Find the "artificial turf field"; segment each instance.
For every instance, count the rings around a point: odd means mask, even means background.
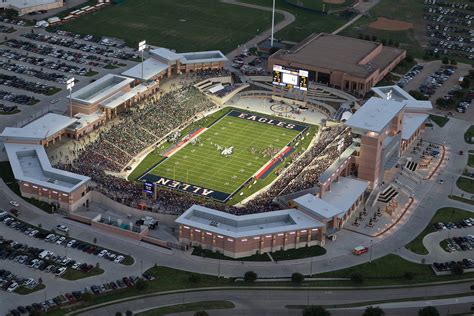
[[[279,151],[293,140],[301,131],[266,124],[226,115],[215,123],[208,129],[198,136],[198,141],[188,143],[173,155],[161,162],[144,175],[145,179],[149,175],[162,177],[229,194],[235,191],[271,159],[273,155],[269,155],[270,147]],[[222,148],[227,148],[233,146],[233,153],[227,157],[221,156]],[[262,154],[266,151],[267,155]]]
[[[271,16],[270,12],[223,3],[218,0],[125,0],[123,3],[109,6],[98,11],[84,16],[59,27],[61,29],[82,34],[91,34],[99,37],[106,36],[122,39],[133,48],[140,40],[147,40],[148,44],[175,49],[179,52],[209,50],[219,49],[226,53],[236,48],[271,26]],[[276,14],[275,18],[276,22],[282,20],[282,15]]]

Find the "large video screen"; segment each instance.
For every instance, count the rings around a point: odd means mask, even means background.
[[[308,79],[308,71],[304,70],[287,67],[278,65],[273,65],[273,84],[279,86],[283,86],[289,88],[293,88],[305,91],[307,91]]]

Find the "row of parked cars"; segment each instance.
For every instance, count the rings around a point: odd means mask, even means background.
[[[15,105],[10,105],[0,104],[0,113],[9,113],[17,111],[18,107]]]
[[[461,251],[472,250],[474,247],[474,237],[473,235],[469,235],[467,236],[459,237],[455,237],[446,239],[447,243],[447,248],[446,250],[450,252]]]
[[[16,29],[14,27],[10,26],[0,25],[0,32],[3,33],[12,33],[16,31]]]
[[[36,280],[32,278],[23,278],[16,275],[5,269],[0,269],[0,288],[5,291],[10,292],[14,291],[20,287],[24,287],[29,289],[33,289],[39,284]]]
[[[24,20],[14,19],[10,19],[0,15],[0,22],[2,22],[8,24],[16,25],[21,26],[26,26],[26,22],[22,21]]]
[[[459,266],[463,268],[464,269],[469,269],[474,268],[474,260],[472,259],[463,259],[460,261],[453,261],[441,263],[435,262],[432,264],[432,268],[437,272],[445,272],[452,271],[455,266]]]
[[[471,29],[474,22],[474,6],[466,3],[456,3],[447,1],[429,0],[425,0],[425,4],[423,18],[427,21],[426,26],[426,35],[429,39],[430,47],[430,51],[435,54],[442,54],[474,60],[474,31]]]
[[[41,55],[64,60],[69,62],[73,62],[77,64],[86,65],[89,67],[103,67],[107,66],[100,57],[93,55],[89,55],[78,52],[74,52],[54,47],[55,46],[34,43],[32,42],[15,39],[11,39],[3,44],[12,49],[17,49]]]
[[[452,66],[444,65],[442,67],[432,74],[427,77],[424,82],[419,88],[419,91],[427,96],[431,96],[435,93],[437,89],[443,85],[456,70],[456,67]]]
[[[42,70],[38,70],[32,67],[25,65],[21,64],[13,63],[9,61],[8,62],[0,61],[0,68],[8,71],[27,76],[33,77],[44,80],[49,81],[55,82],[61,84],[65,84],[68,78],[63,74],[56,73],[50,72],[46,72]]]
[[[26,95],[22,94],[16,94],[11,92],[5,91],[0,89],[0,100],[2,100],[18,104],[26,104],[30,105],[35,103],[39,101],[39,100],[31,96]]]
[[[44,311],[53,309],[72,304],[81,299],[84,294],[89,293],[93,295],[100,295],[117,290],[133,287],[140,278],[136,276],[129,276],[118,280],[98,285],[93,285],[80,290],[66,293],[40,303],[36,303],[26,306],[18,306],[16,309],[10,310],[10,314],[17,316],[23,314],[25,309],[29,314],[36,310],[37,311]],[[145,274],[143,279],[150,280],[155,278]]]
[[[86,35],[84,36],[63,31],[57,31],[55,35],[37,34],[28,34],[28,38],[38,41],[45,42],[51,44],[70,48],[80,50],[84,52],[101,55],[106,57],[127,60],[138,57],[136,54],[120,49],[115,48],[101,44],[101,40],[91,35]],[[91,43],[83,43],[76,41],[79,39]]]
[[[411,68],[399,81],[397,84],[401,87],[403,88],[405,86],[415,77],[423,70],[423,65],[419,64],[417,64]]]
[[[55,92],[57,88],[50,86],[37,82],[28,81],[22,78],[16,76],[12,76],[4,74],[0,74],[0,85],[10,86],[19,89],[39,94],[49,95]],[[0,68],[4,69],[8,67],[8,70],[13,69],[17,69],[22,68],[21,65],[13,65],[5,67],[5,64],[0,63]]]
[[[55,233],[51,233],[44,230],[40,230],[26,223],[17,220],[4,211],[0,211],[0,220],[6,225],[11,228],[19,231],[30,237],[33,237],[44,240],[45,242],[54,243],[68,248],[80,250],[86,253],[98,256],[98,257],[103,258],[116,263],[122,263],[126,259],[124,255],[107,250],[97,246]],[[42,248],[42,253],[38,254],[39,259],[44,259],[49,260],[47,257],[55,254]],[[64,225],[57,225],[56,229],[63,232],[68,232],[69,228]],[[66,261],[63,263],[67,264],[73,259],[65,260],[69,258],[62,258],[61,262]],[[73,266],[74,262],[71,266]]]
[[[436,230],[456,229],[470,227],[474,225],[474,218],[466,218],[461,221],[453,222],[440,222],[436,223],[433,225]]]

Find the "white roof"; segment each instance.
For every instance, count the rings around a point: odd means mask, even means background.
[[[429,115],[425,114],[405,113],[404,118],[402,124],[403,127],[402,132],[402,139],[406,140],[410,139],[410,138],[421,125],[424,124],[428,117],[428,116]]]
[[[7,3],[12,6],[21,9],[42,5],[55,3],[61,1],[59,0],[7,0]]]
[[[144,80],[148,80],[158,75],[167,70],[170,66],[154,58],[149,58],[144,60],[143,67],[143,78],[142,75],[142,62],[129,69],[123,72],[122,71],[122,75],[132,78]]]
[[[16,180],[28,182],[47,188],[67,193],[71,193],[80,186],[88,182],[91,178],[62,170],[53,168],[50,163],[44,148],[42,145],[28,144],[5,143],[5,148]]]
[[[181,57],[180,55],[166,48],[158,48],[150,51],[150,54],[156,56],[165,60],[169,62],[172,62],[180,59]]]
[[[329,220],[338,215],[344,212],[343,210],[334,205],[329,203],[324,200],[319,198],[312,194],[307,194],[293,200],[295,204],[296,204],[304,210],[315,216],[324,220]]]
[[[331,191],[324,192],[323,196],[323,200],[339,209],[345,214],[350,208],[365,191],[368,187],[368,182],[352,178],[344,177],[339,177],[339,181],[331,183]]]
[[[5,138],[10,140],[14,139],[18,140],[39,141],[47,138],[64,129],[78,120],[77,118],[70,118],[67,116],[51,113],[45,115],[28,124],[21,128],[11,127],[6,127],[0,135],[0,137]]]
[[[386,100],[376,97],[372,97],[344,123],[347,126],[357,129],[379,133],[383,131],[383,130],[404,107],[405,105],[401,102]]]
[[[133,79],[117,75],[112,74],[108,74],[88,85],[72,93],[72,99],[76,102],[87,104],[93,104],[105,99],[127,86],[129,86],[133,81]]]
[[[227,59],[223,53],[220,51],[217,50],[213,51],[204,51],[196,52],[180,53],[181,59],[180,58],[181,63],[186,64],[201,63],[224,62],[228,61],[227,60]]]
[[[137,95],[146,91],[148,88],[145,84],[141,84],[134,87],[128,92],[119,92],[115,94],[109,98],[101,102],[100,105],[105,108],[109,108],[112,109],[135,97]]]
[[[99,110],[90,114],[80,113],[75,114],[74,117],[78,119],[77,121],[69,126],[68,125],[68,129],[76,130],[84,127],[89,125],[102,118],[105,117],[105,113],[103,113],[103,112]]]
[[[406,91],[397,85],[388,86],[374,87],[371,90],[382,99],[390,100],[394,101],[403,102],[405,105],[406,110],[415,110],[413,111],[425,110],[427,111],[432,109],[432,105],[431,101],[423,100],[417,100],[413,97]]]
[[[231,237],[236,238],[257,236],[282,232],[289,232],[301,229],[307,229],[321,227],[324,225],[319,221],[314,219],[295,209],[291,209],[262,213],[237,216],[198,205],[192,205],[186,212],[176,219],[176,223]]]

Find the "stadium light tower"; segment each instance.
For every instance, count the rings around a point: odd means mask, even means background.
[[[138,51],[141,52],[141,60],[142,76],[142,80],[144,80],[144,51],[146,48],[146,40],[142,40],[144,41],[139,42],[138,47]]]
[[[272,18],[271,37],[271,47],[273,47],[274,37],[274,26],[275,10],[275,0],[273,0]]]
[[[69,79],[68,79],[66,83],[67,89],[67,91],[68,89],[70,94],[69,97],[69,114],[72,119],[72,89],[74,86],[75,82],[75,78],[73,77]]]

